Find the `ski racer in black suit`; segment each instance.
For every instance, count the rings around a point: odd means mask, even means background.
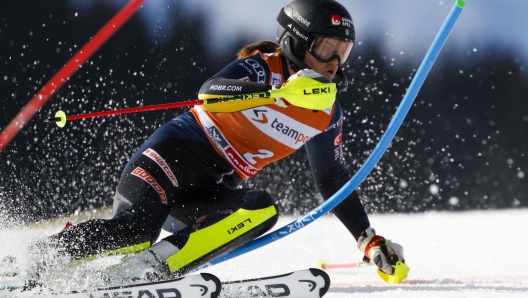
[[[147,277],[166,278],[171,275],[181,275],[261,235],[273,227],[277,220],[278,214],[272,195],[261,189],[240,188],[241,182],[250,178],[266,165],[289,155],[304,146],[318,191],[326,201],[349,180],[350,176],[343,163],[342,148],[342,110],[334,95],[330,100],[321,100],[316,108],[311,109],[295,106],[283,98],[241,101],[210,106],[196,106],[157,129],[133,156],[125,167],[117,187],[114,199],[114,215],[110,220],[97,219],[73,226],[36,244],[35,251],[53,248],[72,261],[119,253],[128,253],[121,264],[112,269],[115,274],[126,273]],[[346,90],[347,80],[340,67],[347,59],[355,41],[355,32],[350,13],[335,0],[295,0],[282,9],[278,17],[277,43],[263,41],[247,46],[239,52],[238,58],[204,83],[199,93],[201,98],[266,91],[306,77],[334,86],[341,91]],[[375,234],[357,193],[355,191],[332,211],[356,240],[367,261],[372,260],[385,275],[392,275],[395,268],[390,263],[391,256],[403,261],[403,247]],[[156,243],[162,228],[174,233]],[[337,85],[329,82],[335,77],[339,78]]]

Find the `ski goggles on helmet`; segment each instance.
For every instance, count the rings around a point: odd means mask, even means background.
[[[343,64],[347,59],[354,45],[353,41],[349,40],[342,40],[327,36],[317,36],[312,43],[308,51],[315,57],[319,60],[323,62],[329,62],[337,58],[339,59],[339,64]]]

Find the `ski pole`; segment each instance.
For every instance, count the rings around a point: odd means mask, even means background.
[[[322,260],[318,262],[317,267],[317,268],[324,269],[330,269],[351,268],[355,268],[372,266],[374,264],[369,262],[364,262],[344,263],[330,263],[326,260]]]
[[[201,99],[140,107],[135,107],[117,110],[113,110],[74,115],[67,116],[63,111],[58,111],[53,118],[46,119],[49,122],[54,122],[60,127],[64,127],[67,121],[89,118],[113,115],[177,108],[198,105],[203,105],[207,108],[208,105],[225,103],[243,100],[247,100],[263,98],[269,98],[269,101],[263,101],[255,102],[255,106],[275,103],[274,98],[285,98],[293,105],[307,109],[322,110],[329,108],[335,102],[335,95],[337,91],[335,83],[327,83],[306,77],[300,77],[289,82],[280,89],[271,90],[262,92],[224,96],[213,98]],[[314,90],[325,90],[325,93],[315,92],[311,92]]]
[[[294,221],[272,232],[251,241],[219,257],[200,267],[200,269],[223,262],[251,251],[271,243],[295,232],[301,229],[327,213],[334,208],[353,192],[372,170],[388,147],[402,123],[421,87],[449,34],[465,6],[464,0],[457,0],[425,56],[402,101],[376,147],[363,165],[351,179],[339,190],[334,195],[317,207],[308,213]]]
[[[0,134],[0,153],[20,130],[34,115],[69,78],[72,75],[77,71],[78,67],[88,59],[139,9],[145,0],[130,0],[127,4],[86,43],[49,81],[28,103],[17,115]]]
[[[56,113],[54,118],[49,118],[44,121],[51,122],[55,122],[60,128],[64,127],[67,121],[98,117],[104,116],[124,114],[134,113],[146,111],[150,111],[183,107],[195,105],[199,105],[203,104],[203,100],[195,100],[191,101],[172,103],[155,105],[149,106],[128,108],[124,109],[116,110],[103,111],[84,114],[72,115],[67,116],[64,111],[60,110]]]

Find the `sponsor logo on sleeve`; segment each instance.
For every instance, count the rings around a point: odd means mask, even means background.
[[[330,131],[328,130],[339,128],[337,127],[342,127],[343,123],[343,117],[342,114],[336,123],[334,123],[328,127],[325,131]]]
[[[335,160],[343,160],[343,152],[341,144],[342,144],[342,132],[340,132],[338,136],[334,139],[334,156]]]
[[[244,68],[250,75],[253,74],[253,70],[250,69],[246,64],[242,63],[238,63],[238,65]]]
[[[228,91],[241,92],[242,90],[242,86],[238,86],[222,85],[211,85],[209,89],[211,90],[218,91]]]
[[[257,82],[262,83],[266,83],[266,79],[265,70],[258,62],[252,59],[246,59],[245,62],[245,64],[249,65],[257,75]],[[246,66],[244,65],[244,67],[248,67]],[[250,74],[252,73],[251,71]]]
[[[334,139],[334,147],[337,147],[341,145],[342,141],[342,133],[338,133],[340,134]]]
[[[132,175],[136,176],[148,183],[151,186],[157,191],[163,204],[167,204],[167,197],[164,190],[149,173],[140,167],[138,167],[132,171]]]
[[[163,171],[170,180],[172,184],[176,187],[178,187],[178,182],[176,178],[176,177],[168,165],[165,161],[157,152],[150,148],[146,150],[142,153],[142,154],[148,157],[156,163]]]

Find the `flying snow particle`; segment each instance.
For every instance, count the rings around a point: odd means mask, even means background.
[[[449,204],[453,206],[456,206],[457,205],[459,201],[457,197],[451,197],[449,200]]]
[[[407,181],[402,179],[401,181],[400,179],[399,186],[400,188],[404,189],[408,187],[408,185]]]
[[[437,195],[439,192],[439,187],[435,184],[431,184],[429,188],[429,192],[434,195]]]
[[[524,178],[525,175],[523,171],[519,171],[517,174],[518,178]]]

